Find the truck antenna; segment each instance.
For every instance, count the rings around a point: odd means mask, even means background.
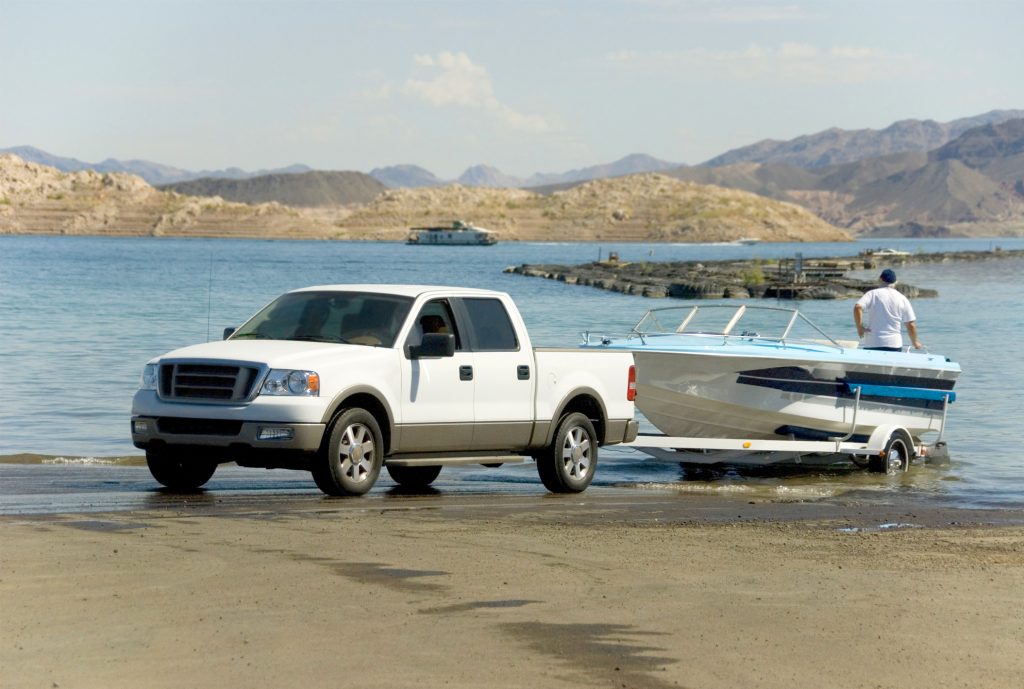
[[[212,305],[212,286],[213,264],[213,256],[211,252],[210,257],[209,275],[208,288],[208,303],[207,326],[207,342],[211,341],[210,340],[211,315]]]

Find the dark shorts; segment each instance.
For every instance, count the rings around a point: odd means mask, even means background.
[[[864,347],[865,350],[884,351],[897,352],[902,351],[900,347]]]

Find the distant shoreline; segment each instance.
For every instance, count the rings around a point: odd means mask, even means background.
[[[268,240],[306,241],[375,242],[405,244],[405,236],[400,237],[382,236],[383,231],[344,236],[333,236],[302,233],[275,233],[269,234],[180,232],[77,232],[56,231],[50,232],[0,232],[0,237],[68,237],[103,238],[209,239]],[[981,241],[988,240],[992,241],[1020,239],[1024,238],[1024,230],[1019,234],[936,237],[900,237],[855,236],[850,239],[825,241],[815,240],[759,241],[756,245],[833,243],[838,244],[852,244],[859,241],[877,243],[892,241],[939,241],[948,240]],[[634,245],[653,244],[677,245],[681,244],[704,245],[711,244],[732,245],[737,243],[726,240],[716,241],[696,241],[692,242],[662,239],[562,238],[554,239],[545,239],[517,237],[503,238],[499,235],[498,244],[535,243],[573,243],[599,245],[604,244]],[[459,248],[455,245],[444,245],[439,248]]]

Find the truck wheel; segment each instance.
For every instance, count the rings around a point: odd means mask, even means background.
[[[585,414],[574,412],[563,417],[560,421],[552,443],[544,452],[536,457],[539,476],[547,489],[555,493],[578,493],[586,489],[592,481],[596,469],[598,457],[598,441],[593,425]]]
[[[371,489],[378,478],[383,461],[383,441],[377,422],[373,415],[361,408],[346,409],[336,417],[331,427],[325,455],[319,458],[313,470],[314,481],[322,491],[332,496],[352,496],[363,495]]]
[[[429,485],[437,478],[443,468],[439,465],[435,466],[393,466],[387,463],[386,468],[389,474],[394,481],[402,486],[412,488],[425,487]]]
[[[187,457],[186,452],[181,450],[163,449],[158,450],[148,449],[146,453],[147,465],[154,479],[169,489],[183,491],[194,490],[204,485],[213,475],[217,467],[216,461],[199,457]]]

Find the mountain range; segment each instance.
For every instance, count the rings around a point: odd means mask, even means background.
[[[799,167],[787,162],[740,162],[727,165],[680,168],[665,173],[689,181],[740,189],[777,199],[799,203],[833,224],[860,232],[881,231],[891,234],[950,234],[950,226],[978,226],[975,230],[1011,225],[1024,230],[1024,119],[1010,119],[968,129],[955,138],[930,151],[902,152],[840,164],[810,168]],[[793,160],[787,153],[781,159]]]
[[[550,184],[570,183],[647,172],[657,172],[679,167],[680,163],[671,163],[643,154],[631,154],[615,162],[559,173],[537,173],[525,178],[509,175],[492,166],[482,164],[469,167],[457,179],[445,180],[417,165],[407,164],[376,168],[367,173],[389,188],[409,188],[443,186],[454,183],[466,186],[480,186],[504,188],[533,187]],[[239,180],[270,175],[299,174],[314,171],[310,166],[297,164],[281,168],[249,171],[236,167],[213,170],[192,171],[144,160],[119,160],[110,158],[98,163],[88,163],[75,158],[58,156],[32,146],[0,147],[0,154],[11,153],[26,161],[48,166],[64,172],[91,170],[102,173],[125,173],[137,175],[154,186],[165,186],[202,179],[220,179]]]
[[[767,241],[844,241],[850,236],[801,207],[737,190],[695,184],[652,173],[590,181],[564,192],[545,194],[519,189],[449,185],[443,187],[385,190],[368,203],[303,208],[279,203],[244,204],[217,196],[193,196],[158,190],[136,175],[87,171],[66,173],[7,154],[0,154],[0,234],[87,234],[109,236],[253,237],[257,238],[402,240],[411,226],[447,224],[454,218],[468,218],[498,232],[503,240],[554,241],[729,241],[751,236]],[[279,176],[296,180],[317,173]]]
[[[313,171],[301,164],[273,171],[247,172],[237,168],[196,173],[145,161],[108,160],[95,165],[53,155],[32,147],[0,148],[0,153],[12,152],[26,160],[68,171],[91,169],[101,172],[131,172],[154,184],[183,193],[251,203],[271,201],[298,206],[323,206],[369,202],[387,188],[431,188],[457,184],[464,187],[525,188],[544,194],[569,189],[587,181],[656,172],[683,180],[752,192],[769,198],[800,204],[832,224],[859,232],[886,232],[894,234],[945,234],[988,230],[1024,232],[1024,110],[996,110],[944,123],[927,120],[902,120],[882,129],[841,130],[835,128],[785,141],[766,140],[732,150],[696,166],[679,165],[643,154],[634,154],[610,163],[556,173],[537,173],[525,178],[514,177],[486,164],[469,167],[457,180],[444,180],[416,164],[375,168],[368,173]]]
[[[311,171],[310,167],[300,164],[269,170],[248,171],[235,167],[216,170],[191,171],[145,160],[119,160],[110,158],[98,163],[89,163],[70,157],[57,156],[32,146],[16,146],[0,149],[0,154],[11,153],[26,161],[48,166],[64,172],[73,172],[91,170],[102,173],[125,173],[137,175],[152,185],[167,184],[201,178],[213,178],[240,179],[271,174],[301,173]]]
[[[785,141],[768,139],[726,152],[703,163],[703,167],[719,167],[743,162],[785,164],[803,168],[817,168],[905,152],[924,152],[940,147],[971,129],[1012,119],[1024,118],[1024,110],[995,110],[984,114],[955,120],[947,123],[939,123],[932,120],[904,120],[896,122],[881,130],[866,129],[846,130],[835,128]]]

